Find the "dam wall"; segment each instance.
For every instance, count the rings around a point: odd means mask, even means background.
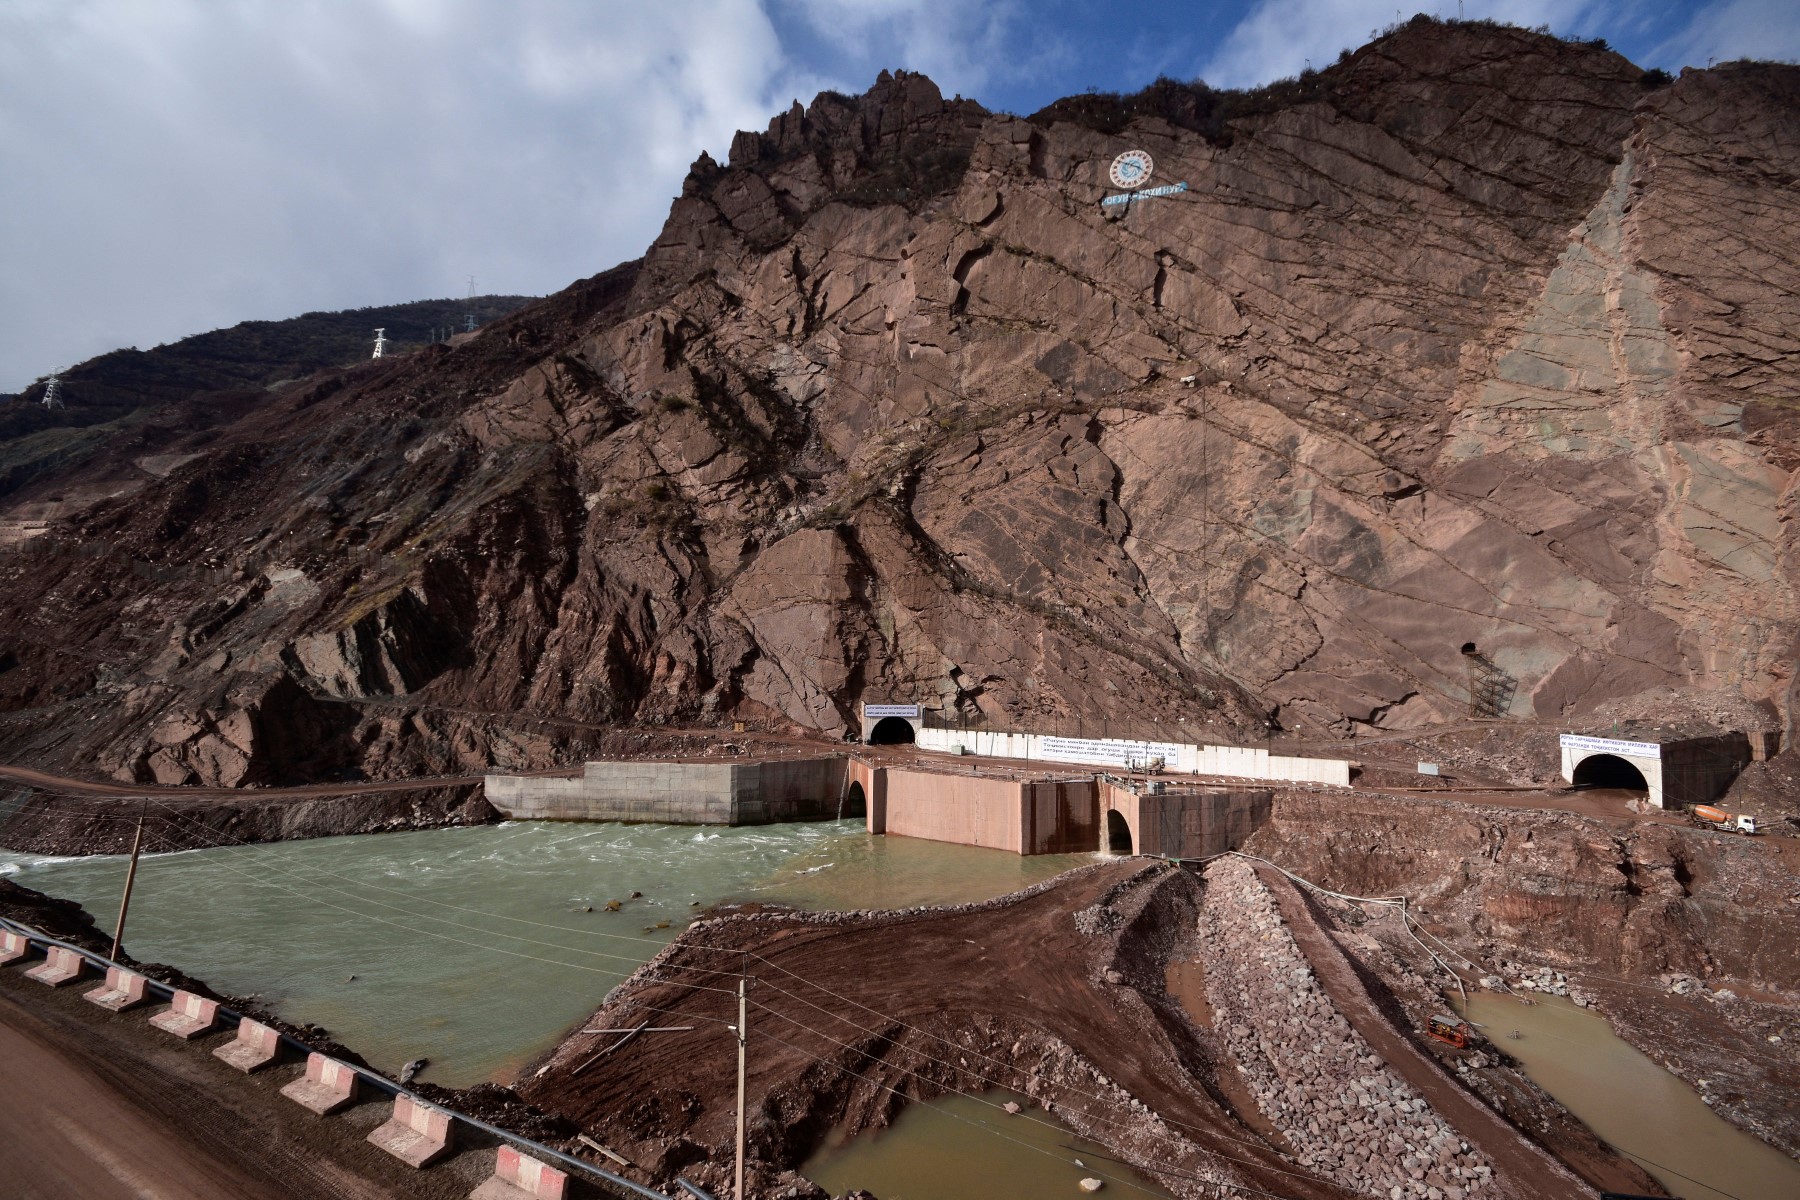
[[[1087,852],[1098,848],[1098,812],[1094,779],[1080,777],[1060,779],[960,773],[893,767],[866,768],[882,795],[880,818],[871,804],[868,820],[869,831],[1006,850],[1020,854]]]
[[[1084,764],[1124,770],[1142,769],[1146,762],[1161,758],[1165,772],[1349,786],[1351,765],[1350,761],[1277,755],[1263,748],[1097,738],[1073,738],[1021,732],[951,729],[926,726],[917,730],[916,743],[920,748],[942,752],[1058,764]]]
[[[509,818],[549,820],[600,820],[686,824],[740,825],[835,818],[846,786],[846,757],[830,757],[734,762],[697,762],[614,760],[587,762],[578,777],[488,775],[484,781],[488,803]]]
[[[589,761],[578,777],[488,775],[487,803],[511,819],[746,825],[863,815],[868,831],[1003,850],[1023,855],[1112,851],[1196,858],[1235,848],[1268,819],[1272,793],[1268,789],[1197,785],[1171,790],[1165,781],[1138,785],[1097,774],[872,762],[861,757],[831,756],[743,761]]]
[[[1200,787],[1150,792],[1105,779],[1099,784],[1099,816],[1106,830],[1106,847],[1116,852],[1186,858],[1211,857],[1237,848],[1271,818],[1274,791],[1264,788]],[[1116,841],[1121,831],[1130,839],[1127,845]]]

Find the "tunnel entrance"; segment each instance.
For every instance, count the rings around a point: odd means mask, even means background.
[[[854,818],[867,818],[867,800],[866,793],[861,782],[853,780],[849,784],[839,811],[839,819]]]
[[[1107,835],[1107,850],[1110,854],[1128,856],[1133,854],[1132,834],[1128,822],[1117,809],[1107,811],[1106,831]]]
[[[883,745],[914,744],[916,740],[915,730],[911,722],[902,717],[885,717],[878,721],[870,732],[868,740],[869,745]]]
[[[1633,790],[1647,792],[1649,785],[1640,770],[1626,759],[1611,754],[1594,754],[1584,759],[1573,768],[1572,783],[1576,785]]]

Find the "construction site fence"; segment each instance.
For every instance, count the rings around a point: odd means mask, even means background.
[[[457,1121],[526,1150],[533,1155],[576,1170],[636,1196],[659,1200],[669,1200],[669,1195],[648,1188],[585,1161],[469,1115],[458,1112],[413,1091],[369,1068],[345,1062],[343,1066],[352,1071],[377,1090],[389,1096],[405,1096],[422,1105],[450,1113]],[[0,928],[8,929],[47,949],[53,947],[73,952],[104,973],[109,967],[144,974],[78,945],[57,939],[9,918],[0,917]],[[145,975],[146,991],[166,1000],[172,998],[177,988]],[[316,1052],[306,1043],[277,1029],[282,1044],[303,1054]],[[252,1018],[220,1004],[217,1009],[219,1016],[237,1022]]]

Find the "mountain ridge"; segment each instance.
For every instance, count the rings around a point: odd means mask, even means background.
[[[1728,695],[1787,725],[1797,633],[1789,506],[1795,461],[1795,201],[1800,70],[1754,63],[1689,73],[1663,87],[1612,52],[1511,29],[1417,20],[1347,56],[1293,103],[1229,119],[1224,143],[1150,113],[1113,132],[1043,111],[1027,120],[944,99],[924,76],[888,73],[862,98],[824,96],[736,139],[724,166],[702,154],[647,255],[495,322],[471,340],[304,381],[264,399],[205,445],[158,444],[169,473],[74,513],[5,568],[14,668],[0,673],[8,751],[42,763],[95,763],[120,778],[237,783],[548,762],[580,745],[527,730],[529,716],[647,725],[752,719],[836,734],[860,697],[921,699],[948,720],[1023,725],[1086,719],[1183,725],[1203,740],[1431,727],[1469,712],[1469,647],[1513,680],[1505,716],[1561,722],[1660,689],[1698,699]],[[1147,149],[1182,196],[1103,208],[1106,163],[1124,148]],[[122,585],[125,560],[168,578]]]

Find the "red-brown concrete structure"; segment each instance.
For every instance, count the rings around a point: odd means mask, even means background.
[[[84,958],[76,951],[50,946],[44,963],[25,972],[26,977],[51,987],[61,987],[76,982],[82,975],[86,964]]]
[[[282,1088],[281,1093],[318,1115],[329,1115],[355,1103],[359,1080],[356,1071],[341,1061],[313,1052],[308,1055],[305,1074]]]
[[[368,1135],[368,1141],[414,1168],[423,1168],[448,1153],[453,1144],[454,1124],[452,1116],[448,1111],[420,1102],[405,1094],[395,1096],[392,1118]]]
[[[172,997],[170,1009],[151,1018],[150,1023],[184,1040],[191,1040],[209,1032],[216,1027],[218,1003],[187,991],[177,990]]]
[[[8,965],[28,957],[31,952],[30,942],[24,935],[8,931],[0,931],[0,965]]]
[[[108,967],[104,984],[84,994],[84,999],[99,1006],[115,1012],[122,1012],[149,1003],[150,999],[146,992],[148,980],[142,975],[116,966]]]
[[[522,1153],[513,1147],[503,1145],[498,1149],[495,1174],[470,1193],[470,1200],[564,1200],[567,1183],[566,1174]]]
[[[281,1045],[280,1035],[276,1029],[244,1017],[240,1021],[235,1039],[213,1050],[214,1055],[247,1075],[279,1061]]]

